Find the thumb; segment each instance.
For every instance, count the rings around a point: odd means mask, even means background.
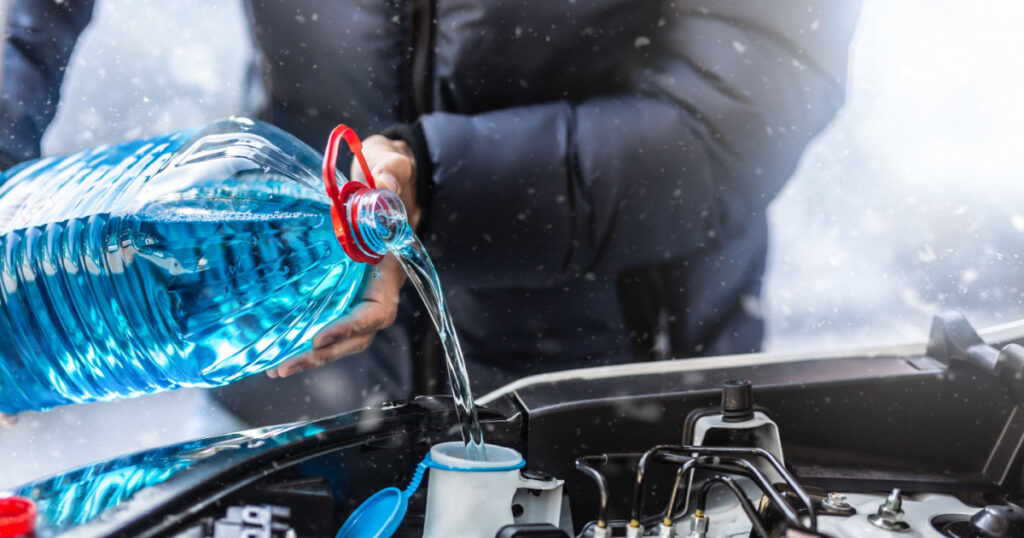
[[[374,179],[377,187],[393,191],[398,194],[401,194],[401,184],[395,175],[386,170],[381,170],[374,172]]]

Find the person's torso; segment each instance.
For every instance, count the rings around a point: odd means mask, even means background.
[[[472,114],[509,107],[564,100],[574,102],[593,96],[629,91],[628,71],[645,59],[656,40],[654,34],[665,24],[661,1],[639,3],[628,0],[607,0],[584,2],[514,2],[497,0],[319,1],[250,0],[247,6],[267,91],[270,119],[309,142],[319,143],[340,118],[360,131],[371,132],[398,122],[412,122],[421,114],[438,111]]]
[[[579,102],[589,97],[631,92],[631,73],[653,57],[659,33],[665,29],[669,2],[620,0],[515,2],[498,0],[318,1],[249,0],[247,6],[267,97],[263,117],[318,148],[332,127],[342,121],[367,135],[431,112],[474,114],[505,108],[558,101]],[[579,275],[576,280],[548,289],[463,289],[458,282],[445,282],[455,321],[468,356],[502,369],[496,378],[569,367],[627,361],[634,358],[615,275]],[[760,282],[732,281],[728,288]],[[688,342],[689,354],[700,354],[700,349]],[[692,318],[702,319],[702,312],[691,312]],[[764,260],[758,248],[753,257]]]

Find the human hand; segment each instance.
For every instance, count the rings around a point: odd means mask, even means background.
[[[409,222],[414,231],[418,226],[422,214],[417,200],[417,180],[415,156],[409,144],[402,140],[392,140],[380,135],[373,135],[362,142],[363,152],[375,180],[377,187],[392,190],[400,196],[407,213]],[[361,168],[353,159],[350,176],[352,180],[367,183]]]
[[[393,324],[397,313],[400,290],[406,277],[400,263],[392,254],[388,254],[375,268],[379,275],[368,282],[361,298],[346,315],[323,329],[313,338],[313,349],[267,372],[270,378],[286,377],[364,350],[370,345],[376,332]],[[413,152],[407,143],[375,135],[363,140],[363,153],[374,177],[377,187],[395,191],[401,198],[405,206],[411,226],[415,229],[419,222],[421,212],[416,199],[416,170]],[[365,182],[361,168],[353,161],[350,178]]]
[[[12,427],[16,424],[17,420],[17,415],[10,415],[0,412],[0,427]]]

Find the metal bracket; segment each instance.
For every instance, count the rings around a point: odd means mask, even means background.
[[[1010,389],[1018,402],[1024,402],[1024,345],[1010,344],[999,350],[987,344],[962,314],[953,310],[936,315],[933,320],[926,352],[930,356],[948,367],[954,367],[958,364],[970,365],[996,377]]]

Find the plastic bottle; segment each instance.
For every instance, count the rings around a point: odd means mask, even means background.
[[[0,412],[10,413],[71,403],[118,398],[185,386],[217,386],[275,366],[307,347],[316,331],[348,310],[368,274],[368,266],[409,233],[400,199],[390,191],[370,190],[358,182],[335,184],[337,141],[343,136],[358,151],[358,139],[341,125],[332,135],[321,176],[321,155],[278,128],[245,119],[230,119],[199,129],[22,164],[0,175]]]

